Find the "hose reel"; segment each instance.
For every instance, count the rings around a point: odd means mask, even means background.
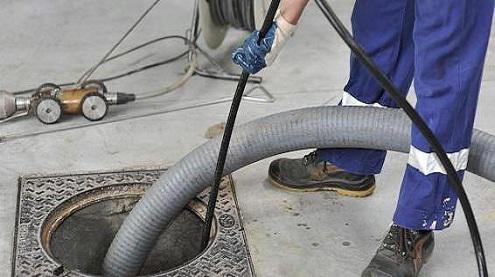
[[[200,26],[205,42],[210,49],[215,49],[219,47],[225,38],[227,32],[230,27],[247,31],[252,31],[260,29],[263,23],[263,20],[268,10],[270,2],[269,0],[200,0],[199,3]]]

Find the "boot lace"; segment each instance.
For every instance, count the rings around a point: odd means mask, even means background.
[[[302,160],[304,165],[306,166],[310,164],[314,164],[317,160],[316,150],[304,156]]]
[[[400,227],[396,225],[392,225],[390,229],[383,242],[381,247],[390,250],[393,255],[402,261],[406,259],[414,258],[414,246],[416,241],[419,237],[419,232]]]

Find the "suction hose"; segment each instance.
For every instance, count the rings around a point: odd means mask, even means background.
[[[167,198],[160,198],[155,195],[165,196],[167,192],[174,193],[170,186],[156,184],[146,195],[141,203],[139,212],[131,213],[118,233],[109,250],[105,259],[104,272],[121,276],[133,276],[139,273],[141,265],[157,238],[161,230],[188,202],[183,203],[178,200],[179,205],[169,203],[160,205]],[[405,112],[428,142],[435,154],[446,171],[450,183],[457,195],[464,211],[472,239],[478,266],[479,276],[488,276],[487,266],[481,239],[474,215],[461,181],[441,144],[436,138],[425,122],[401,94],[391,81],[376,65],[353,38],[325,0],[315,0],[325,17],[356,56],[375,78],[391,97]],[[237,87],[227,122],[223,138],[219,147],[218,161],[213,180],[207,179],[213,182],[207,214],[207,226],[211,221],[215,205],[216,189],[220,180],[221,176],[228,173],[228,165],[224,168],[224,163],[226,162],[230,139],[232,134],[235,120],[242,96],[249,74],[244,70]],[[263,38],[271,23],[280,0],[273,0],[260,32],[259,40]],[[152,222],[155,217],[155,227],[159,228],[147,233],[139,224]],[[359,145],[326,145],[317,147],[359,147]],[[156,207],[168,208],[170,213],[163,212],[161,217],[157,217],[162,211]],[[126,238],[135,243],[126,247]],[[363,145],[362,148],[375,148],[375,145]],[[207,238],[209,226],[205,230],[203,238]],[[139,235],[149,235],[142,240],[139,240]],[[138,233],[132,234],[132,228],[137,228]],[[199,183],[195,183],[191,188],[199,188]],[[177,193],[185,193],[178,188]],[[150,212],[140,212],[149,208]],[[207,239],[201,242],[206,245]],[[117,257],[124,252],[125,256]],[[273,148],[266,148],[267,151]],[[294,138],[290,136],[288,140]],[[248,152],[246,157],[250,157]]]
[[[280,113],[253,121],[236,128],[233,133],[224,172],[225,176],[238,169],[255,162],[281,153],[312,148],[345,148],[352,147],[391,150],[405,153],[409,151],[411,122],[402,111],[382,108],[360,107],[313,107]],[[217,137],[194,150],[163,174],[131,212],[115,238],[105,259],[104,270],[106,276],[134,276],[138,274],[142,264],[155,243],[158,236],[192,199],[214,181],[214,171],[222,137]],[[468,170],[491,181],[495,181],[495,137],[481,131],[475,130],[470,151]]]

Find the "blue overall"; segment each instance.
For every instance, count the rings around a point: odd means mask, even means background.
[[[416,109],[432,130],[443,146],[461,178],[466,168],[482,74],[494,9],[494,0],[357,0],[353,11],[352,22],[354,36],[366,51],[406,96],[413,79],[417,98]],[[446,228],[452,223],[457,200],[456,194],[448,183],[447,177],[428,144],[418,130],[413,126],[411,149],[394,217],[394,223],[406,228],[440,230]],[[397,108],[394,102],[355,57],[351,57],[351,67],[350,78],[344,90],[342,105],[370,105]],[[320,159],[327,160],[348,171],[360,174],[378,174],[381,170],[386,155],[385,151],[361,149],[319,149],[317,154]]]

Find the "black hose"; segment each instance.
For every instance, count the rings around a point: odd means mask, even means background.
[[[392,99],[401,107],[412,121],[414,125],[418,128],[438,157],[442,165],[446,170],[449,182],[455,191],[463,208],[471,236],[477,261],[479,276],[488,276],[488,272],[482,242],[474,214],[461,181],[441,144],[439,142],[431,130],[391,81],[377,66],[354,39],[350,33],[336,15],[326,0],[315,0],[318,6],[333,27],[356,56],[389,94]]]
[[[214,182],[211,188],[207,209],[204,229],[203,229],[201,245],[202,249],[206,248],[209,242],[211,229],[216,203],[220,183],[223,176],[224,167],[233,130],[237,114],[248,79],[250,74],[247,71],[243,70],[235,92],[226,124],[221,144],[215,172]],[[280,2],[280,0],[272,0],[270,6],[259,34],[258,43],[265,37],[272,24]]]

